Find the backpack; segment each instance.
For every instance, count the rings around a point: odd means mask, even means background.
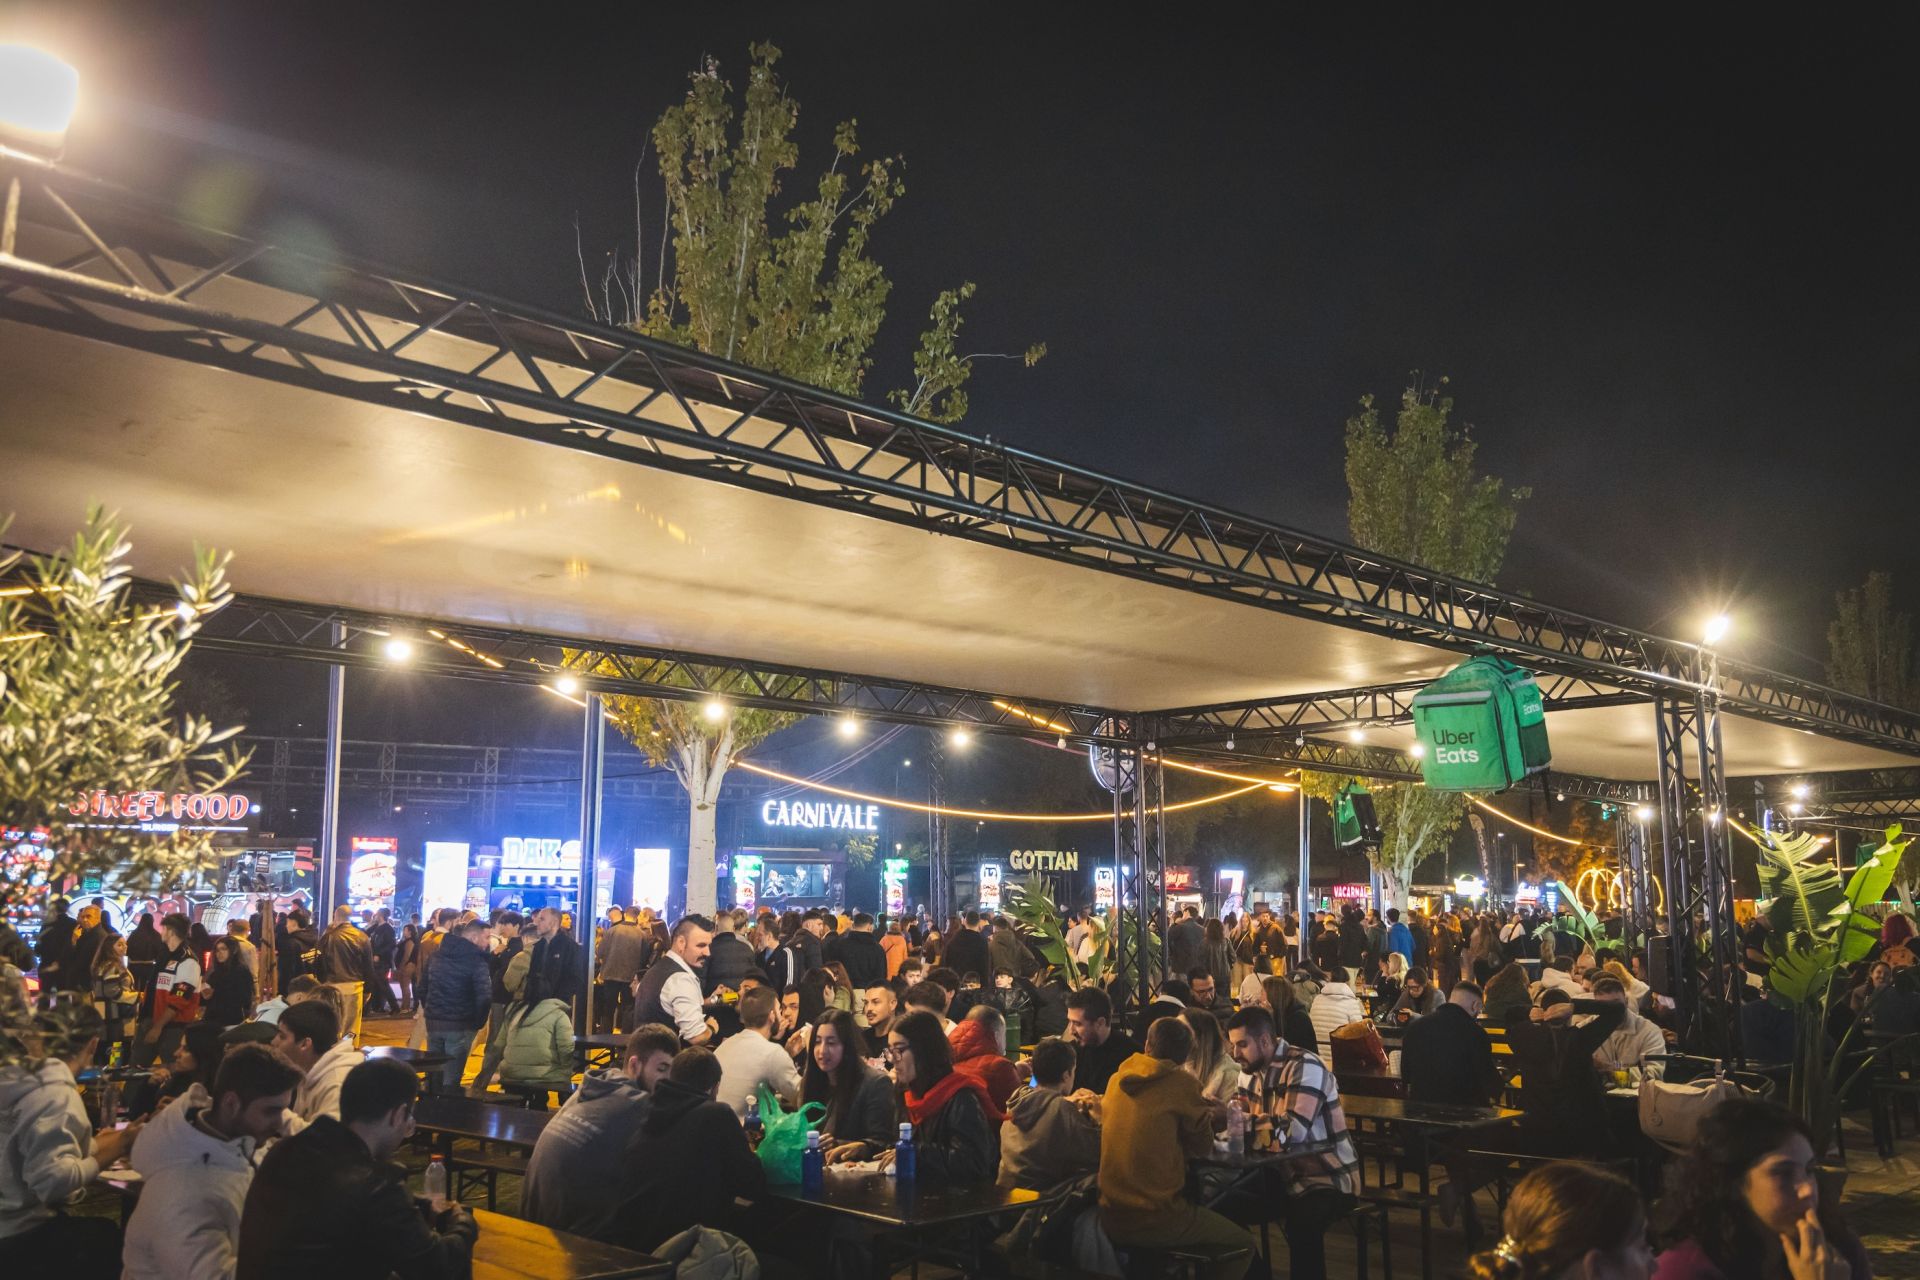
[[[1483,654],[1467,660],[1414,695],[1411,701],[1416,734],[1424,750],[1419,760],[1424,783],[1436,791],[1500,792],[1551,763],[1541,692],[1530,673],[1492,654]]]

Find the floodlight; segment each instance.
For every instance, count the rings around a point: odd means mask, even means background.
[[[557,692],[569,696],[577,694],[580,688],[580,683],[576,676],[569,674],[560,676],[556,681],[554,686]]]
[[[1409,748],[1409,753],[1413,758],[1418,759],[1424,758],[1426,751],[1425,743],[1415,742]]]
[[[1707,623],[1704,632],[1704,642],[1708,645],[1717,645],[1728,633],[1732,624],[1730,618],[1724,614],[1714,615]]]
[[[62,151],[78,99],[78,75],[74,68],[45,51],[18,44],[4,44],[0,46],[0,143],[52,159]]]
[[[837,729],[840,737],[847,738],[855,737],[859,731],[859,726],[856,718],[850,714],[840,717]]]
[[[1810,789],[1807,784],[1801,783],[1794,785],[1791,789],[1791,794],[1793,799],[1803,801],[1807,799],[1810,793]]]
[[[717,698],[711,698],[703,704],[702,713],[708,721],[717,722],[724,719],[727,713],[726,703]]]
[[[950,744],[958,748],[964,748],[971,744],[972,738],[971,732],[963,728],[955,728],[950,735]]]
[[[1650,821],[1654,815],[1654,811],[1651,806],[1642,805],[1635,808],[1635,817],[1642,822]]]
[[[413,646],[411,642],[401,637],[390,637],[383,646],[385,656],[391,661],[401,663],[408,661],[413,653]]]

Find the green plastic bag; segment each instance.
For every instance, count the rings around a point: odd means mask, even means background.
[[[826,1108],[820,1103],[805,1103],[795,1112],[785,1112],[777,1096],[763,1083],[758,1090],[759,1108],[765,1132],[757,1153],[764,1166],[768,1180],[773,1183],[798,1184],[801,1180],[801,1165],[808,1134],[824,1116]]]

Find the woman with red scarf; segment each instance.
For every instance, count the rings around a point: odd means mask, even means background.
[[[905,1111],[913,1125],[917,1177],[959,1183],[991,1183],[998,1174],[998,1130],[1005,1117],[977,1076],[954,1071],[949,1041],[933,1014],[920,1010],[897,1020],[887,1035],[895,1082],[903,1091]],[[882,1168],[892,1161],[893,1153],[889,1150],[880,1156]]]

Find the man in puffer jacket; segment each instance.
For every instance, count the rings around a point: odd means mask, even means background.
[[[255,1171],[254,1154],[259,1145],[277,1136],[301,1071],[283,1056],[262,1044],[235,1045],[223,1059],[211,1094],[199,1083],[150,1121],[133,1148],[130,1164],[144,1178],[143,1192],[126,1230],[123,1280],[233,1280],[242,1210]]]
[[[463,924],[445,938],[434,958],[424,1003],[428,1048],[449,1058],[443,1070],[443,1085],[450,1093],[459,1089],[475,1036],[488,1020],[493,987],[486,940],[489,927],[485,919],[473,919]]]
[[[994,1106],[1003,1110],[1019,1082],[1019,1071],[1005,1055],[1006,1021],[997,1008],[984,1004],[975,1006],[949,1035],[954,1071],[973,1076],[981,1082]]]

